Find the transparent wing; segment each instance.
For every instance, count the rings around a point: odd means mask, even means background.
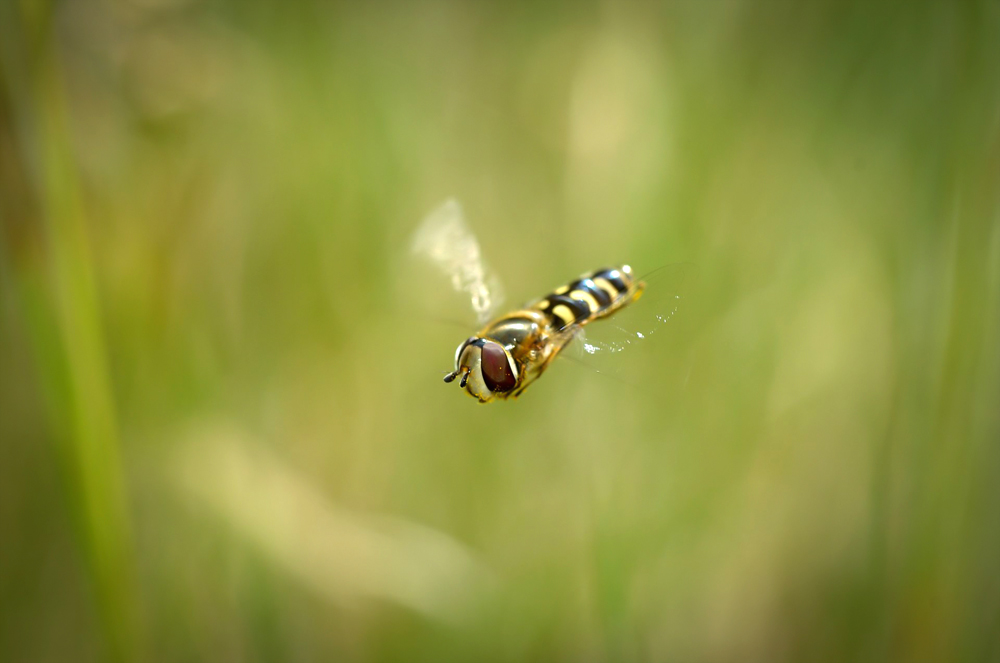
[[[461,206],[455,199],[449,199],[425,218],[414,234],[411,247],[413,253],[426,259],[438,268],[449,280],[455,290],[469,297],[471,304],[480,324],[487,322],[495,314],[498,307],[502,304],[503,294],[500,282],[484,263],[478,241],[466,223]]]
[[[663,341],[675,320],[688,302],[694,268],[690,263],[669,264],[639,278],[647,284],[640,298],[608,318],[595,321],[577,332],[567,350],[574,356],[600,372],[616,372],[620,369],[619,355],[633,356],[644,348],[649,348]]]

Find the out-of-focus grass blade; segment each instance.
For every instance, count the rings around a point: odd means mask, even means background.
[[[22,152],[17,156],[38,199],[43,225],[34,231],[41,235],[42,260],[22,259],[15,247],[3,246],[12,281],[32,339],[39,377],[48,406],[51,435],[55,438],[68,489],[68,501],[76,522],[94,585],[107,642],[107,657],[118,660],[134,660],[139,654],[138,604],[132,566],[134,562],[128,520],[128,505],[119,446],[113,393],[109,378],[92,256],[88,244],[86,215],[80,195],[78,177],[71,153],[68,114],[54,46],[44,21],[51,15],[45,7],[30,16],[21,16],[6,2],[0,16],[0,37],[6,95],[16,107],[14,132]],[[42,43],[28,43],[32,34]]]
[[[275,564],[297,580],[332,601],[344,603],[366,598],[388,600],[445,623],[456,623],[488,593],[493,583],[491,572],[468,548],[444,533],[401,518],[358,514],[333,504],[308,479],[258,447],[237,431],[214,428],[200,431],[178,449],[173,476],[181,492],[208,507]]]

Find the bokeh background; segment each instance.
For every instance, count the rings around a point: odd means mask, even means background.
[[[351,3],[190,0],[3,0],[0,17],[0,659],[14,661],[523,661],[985,661],[1000,657],[1000,7],[993,0],[926,3],[689,1],[658,3]],[[562,360],[518,402],[481,406],[440,381],[473,320],[440,279],[413,266],[409,239],[422,218],[451,195],[459,199],[513,302],[535,297],[582,271],[628,260],[640,272],[677,262],[696,266],[670,326],[617,374]]]

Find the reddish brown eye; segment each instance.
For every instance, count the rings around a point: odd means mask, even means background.
[[[482,374],[487,388],[492,392],[505,392],[514,388],[517,381],[510,367],[503,347],[496,342],[486,342],[482,348],[481,357]]]

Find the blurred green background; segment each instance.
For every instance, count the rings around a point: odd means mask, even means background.
[[[14,661],[435,661],[452,660],[693,661],[1000,661],[1000,5],[994,1],[904,3],[719,1],[650,3],[284,3],[199,0],[1,0],[0,22],[0,659]],[[407,248],[420,219],[451,195],[459,199],[513,302],[532,299],[582,271],[627,260],[640,272],[680,261],[698,267],[671,328],[617,379],[562,359],[519,401],[482,407],[440,380],[473,322],[445,285],[414,269]]]

